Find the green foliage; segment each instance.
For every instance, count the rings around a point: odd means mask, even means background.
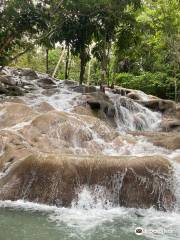
[[[116,74],[115,78],[115,82],[116,84],[126,88],[137,89],[144,91],[145,93],[160,97],[161,98],[167,98],[174,99],[175,95],[174,97],[175,83],[176,79],[168,76],[168,74],[160,72],[153,73],[149,72],[144,72],[143,74],[139,75],[135,75],[127,73],[122,73]],[[180,88],[180,78],[179,78],[177,83],[179,88]]]
[[[9,66],[15,67],[30,68],[36,71],[43,72],[45,72],[45,62],[44,51],[41,50],[43,49],[39,49],[39,51],[33,50],[30,51],[24,54],[20,57],[19,57],[18,61],[13,61],[13,63]]]
[[[43,1],[37,1],[33,3],[33,1],[25,0],[12,0],[10,1],[4,1],[1,7],[0,14],[0,66],[3,66],[19,56],[22,53],[33,46],[34,42],[34,38],[40,34],[42,30],[46,30],[47,26],[45,19],[46,19],[46,12],[44,7],[42,4]],[[16,55],[17,52],[17,57]]]
[[[175,99],[175,83],[177,83],[177,92],[180,88],[179,82],[180,66],[180,37],[179,28],[180,24],[179,5],[179,0],[158,0],[156,1],[148,0],[143,3],[141,11],[133,12],[135,11],[128,11],[129,16],[129,20],[118,26],[117,39],[114,50],[114,66],[113,68],[116,76],[118,76],[118,82],[133,88],[144,90],[145,92],[163,97]],[[131,16],[136,16],[136,21],[131,20]],[[118,75],[122,72],[126,72],[127,76],[123,74]],[[127,83],[123,79],[125,76]]]

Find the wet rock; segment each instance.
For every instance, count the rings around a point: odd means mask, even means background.
[[[73,90],[74,91],[80,93],[85,93],[83,94],[90,93],[97,92],[97,90],[95,86],[90,86],[78,85],[80,86],[76,86],[72,88]]]
[[[57,155],[48,155],[44,156],[42,154],[30,156],[18,162],[5,171],[5,176],[0,179],[0,200],[15,200],[22,199],[35,202],[53,205],[57,204],[66,207],[71,206],[72,201],[77,198],[77,194],[87,185],[94,196],[99,188],[104,198],[115,206],[119,205],[121,206],[137,208],[144,208],[155,207],[160,210],[166,210],[174,208],[175,199],[172,184],[172,168],[170,164],[166,159],[157,156],[149,157],[117,157],[93,156]]]
[[[176,108],[176,115],[177,119],[180,119],[180,108],[179,104]]]
[[[178,132],[157,132],[139,132],[141,133],[135,132],[134,133],[130,132],[135,136],[145,136],[147,140],[155,145],[156,146],[165,148],[163,149],[166,150],[176,150],[180,149],[180,133]]]
[[[17,85],[17,83],[13,77],[8,75],[1,75],[0,78],[0,83],[2,83],[6,85],[10,85],[13,86]]]
[[[118,151],[120,147],[124,146],[125,142],[125,140],[122,136],[119,136],[115,137],[115,138],[112,142],[112,144],[115,150],[116,149]]]
[[[80,120],[78,118],[76,119],[72,116],[62,112],[55,111],[51,111],[41,115],[37,117],[32,121],[31,125],[21,130],[21,133],[28,142],[35,148],[41,151],[46,152],[53,152],[58,151],[63,152],[67,152],[67,150],[71,152],[70,148],[74,149],[79,147],[81,148],[84,142],[90,141],[92,138],[92,134],[89,129],[85,128],[85,124]],[[83,150],[86,152],[86,149]]]
[[[45,102],[43,102],[39,104],[34,107],[34,109],[38,112],[43,113],[47,113],[47,112],[55,110],[53,107],[53,105],[52,107],[49,103]]]
[[[1,172],[5,172],[6,169],[12,166],[10,165],[14,163],[17,161],[17,162],[33,153],[31,149],[27,143],[25,142],[23,137],[17,133],[13,132],[9,130],[1,130],[0,133],[0,147],[1,151],[0,158],[0,166]]]
[[[0,82],[0,94],[8,94],[8,91],[4,85],[5,84],[1,84]]]
[[[0,75],[11,75],[11,73],[9,69],[7,68],[9,67],[5,67],[1,70],[0,71]]]
[[[111,91],[115,94],[120,94],[122,96],[127,96],[128,93],[129,95],[132,91],[132,90],[120,87],[117,87],[117,86]]]
[[[169,132],[172,131],[176,131],[180,132],[180,120],[174,119],[164,119],[161,124],[162,130],[165,131]]]
[[[127,97],[132,99],[135,100],[141,100],[141,98],[138,94],[134,92],[131,92],[127,94]]]
[[[105,142],[110,142],[117,134],[114,130],[109,127],[103,122],[97,118],[86,115],[79,115],[79,116],[56,111],[50,111],[34,118],[30,125],[24,127],[20,132],[23,137],[32,145],[36,148],[44,152],[53,152],[57,150],[63,152],[67,149],[71,149],[76,152],[76,149],[80,149],[82,153],[87,154],[87,153],[91,154],[93,150],[88,147],[89,143],[93,138],[93,134],[96,134],[96,138],[100,138]],[[99,147],[103,143],[98,143],[98,139],[95,146]]]
[[[23,89],[27,90],[32,91],[37,89],[37,86],[34,81],[22,80],[21,81],[21,85],[20,85]]]
[[[104,147],[102,143],[98,142],[98,138],[105,142],[109,142],[117,136],[117,132],[103,122],[99,119],[93,116],[93,114],[89,115],[83,115],[71,114],[55,111],[52,106],[45,102],[35,106],[32,108],[23,103],[15,103],[16,99],[10,99],[9,102],[3,102],[0,105],[0,129],[11,131],[18,131],[19,134],[24,137],[24,141],[26,141],[28,145],[40,151],[45,152],[53,152],[58,151],[65,152],[69,152],[71,153],[75,151],[79,148],[82,153],[87,154],[91,154],[91,151],[89,142],[92,142],[93,138],[93,134],[95,134],[97,139],[96,144],[95,142],[96,148],[100,148],[100,146]]]
[[[177,157],[173,159],[175,162],[180,163],[180,157]]]
[[[14,86],[2,84],[0,82],[0,94],[5,94],[7,96],[23,96],[25,91],[21,88],[17,86]]]
[[[49,89],[52,88],[57,87],[56,84],[52,78],[48,77],[44,78],[41,78],[37,80],[37,82],[38,86],[39,86],[45,89]]]
[[[92,109],[91,110],[90,106],[86,105],[88,106],[75,106],[72,112],[80,115],[85,115],[94,116]]]
[[[162,147],[166,149],[172,150],[176,150],[180,149],[180,135],[174,134],[176,135],[168,135],[165,137],[164,138],[158,137],[152,140],[153,144],[157,146]]]
[[[7,95],[10,96],[23,96],[25,92],[23,89],[17,86],[9,86],[5,89],[8,91]]]
[[[27,122],[33,118],[36,114],[31,108],[23,104],[17,103],[8,102],[6,103],[0,104],[0,129],[11,127],[12,127],[18,124],[24,124],[22,123]]]
[[[138,101],[138,103],[142,104],[142,105],[155,111],[159,111],[163,113],[168,112],[174,112],[176,108],[175,102],[174,102],[170,100],[156,99],[151,99],[153,100],[143,101]]]
[[[108,96],[103,93],[97,92],[99,93],[95,93],[91,94],[85,96],[86,100],[86,102],[91,108],[94,112],[95,116],[99,117],[100,119],[109,121],[110,124],[114,126],[116,125],[115,122],[115,108],[113,104],[109,98]]]
[[[101,109],[102,102],[92,101],[94,100],[88,100],[87,102],[90,106],[92,110],[97,110],[97,111]]]
[[[16,75],[16,74],[20,76],[21,77],[25,78],[27,80],[33,80],[38,79],[38,76],[36,72],[29,68],[19,68],[15,69],[13,73]]]
[[[2,101],[1,102],[1,103],[5,103],[6,104],[8,102],[17,103],[26,105],[26,102],[17,96],[13,96],[8,98],[7,97]]]
[[[65,85],[73,87],[71,86],[77,86],[78,84],[78,82],[77,81],[69,80],[64,80],[63,83]]]
[[[55,88],[57,87],[53,85],[53,87],[50,87],[48,84],[49,87],[45,89],[42,93],[43,95],[48,96],[52,96],[56,94],[60,94],[61,92],[61,90],[57,88]]]

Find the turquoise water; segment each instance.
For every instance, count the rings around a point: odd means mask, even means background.
[[[97,207],[90,209],[83,209],[78,207],[66,208],[58,208],[21,201],[13,202],[0,202],[0,240],[81,240],[120,240],[118,239],[127,240],[148,240],[152,239],[163,240],[179,239],[180,235],[180,214],[174,213],[166,213],[158,212],[153,209],[144,210],[140,209],[111,208],[105,209],[95,206]],[[138,227],[143,227],[144,234],[140,236],[135,235],[135,229]]]
[[[76,228],[68,226],[68,224],[56,224],[50,221],[47,215],[42,213],[36,213],[28,212],[6,209],[0,209],[0,239],[5,240],[21,240],[19,239],[28,240],[62,240],[73,240],[84,239],[88,240],[109,239],[115,240],[122,239],[124,240],[129,239],[135,240],[140,238],[136,236],[134,232],[128,231],[128,223],[124,222],[120,219],[117,218],[112,221],[106,221],[101,225],[94,228],[86,231]],[[144,237],[140,239],[149,239]]]

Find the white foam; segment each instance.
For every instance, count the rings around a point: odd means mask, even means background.
[[[76,104],[76,98],[77,98],[82,94],[72,91],[68,90],[65,86],[64,88],[59,88],[56,90],[58,91],[53,94],[49,95],[49,96],[44,94],[44,90],[40,88],[38,88],[38,90],[33,92],[33,94],[28,94],[22,98],[27,104],[31,106],[35,106],[41,104],[42,102],[46,102],[48,103],[57,110],[62,111],[70,112]]]
[[[154,112],[143,106],[131,99],[127,97],[116,94],[114,94],[111,92],[107,92],[108,95],[114,104],[116,112],[116,123],[120,131],[125,131],[129,130],[134,131],[138,130],[145,131],[151,131],[158,130],[160,126],[161,120],[162,117],[160,113],[156,112]]]
[[[32,120],[29,121],[21,122],[14,125],[10,127],[3,128],[2,130],[5,130],[10,131],[8,130],[12,131],[16,131],[15,132],[25,127],[25,126],[29,126],[31,124]]]
[[[77,202],[73,203],[71,208],[58,208],[58,207],[28,202],[26,202],[19,200],[15,202],[9,201],[0,201],[0,208],[11,208],[17,210],[21,210],[35,212],[41,212],[46,214],[50,222],[54,223],[58,226],[64,225],[70,228],[74,231],[80,234],[85,234],[93,231],[98,227],[105,228],[107,223],[110,228],[114,228],[114,224],[119,224],[119,227],[125,231],[130,233],[134,233],[136,227],[142,227],[145,231],[144,235],[153,239],[163,240],[178,239],[178,236],[180,236],[180,212],[163,212],[157,211],[153,208],[149,209],[139,209],[119,207],[113,207],[109,204],[104,209],[104,201],[100,198],[98,199],[91,195],[90,191],[86,186],[79,195]]]

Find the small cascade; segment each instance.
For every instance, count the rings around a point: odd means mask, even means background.
[[[113,102],[115,107],[116,113],[116,123],[118,127],[119,130],[124,131],[128,130],[133,131],[149,131],[158,130],[161,120],[161,114],[157,112],[154,112],[144,107],[138,103],[128,97],[115,94],[109,93],[110,98]]]
[[[81,186],[80,190],[78,190],[78,193],[77,198],[75,198],[72,202],[72,208],[88,210],[93,209],[106,209],[112,207],[112,202],[107,199],[111,196],[110,195],[105,188],[101,186],[96,185],[92,187],[86,186]]]
[[[21,99],[27,102],[27,104],[33,107],[45,102],[49,104],[55,109],[59,111],[61,111],[70,112],[76,104],[76,98],[77,98],[82,95],[81,94],[77,92],[71,90],[64,82],[65,81],[54,81],[55,85],[56,84],[54,88],[50,89],[44,89],[40,86],[38,86],[36,81],[34,81],[35,90],[31,93],[26,94],[25,96],[21,97]]]

